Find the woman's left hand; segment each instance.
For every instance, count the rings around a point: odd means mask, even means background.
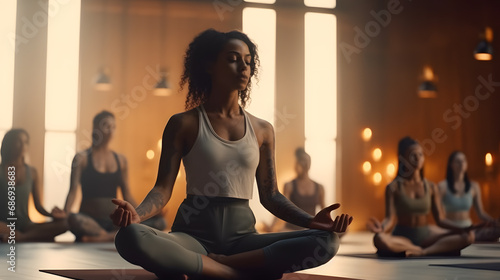
[[[51,217],[55,219],[65,219],[67,217],[67,213],[56,206],[56,207],[53,208],[51,212]]]
[[[313,229],[317,229],[335,232],[340,233],[345,232],[354,218],[347,214],[341,214],[340,216],[336,216],[335,220],[332,219],[330,213],[334,210],[340,207],[340,204],[336,203],[329,206],[325,208],[318,212],[311,222],[309,228]]]

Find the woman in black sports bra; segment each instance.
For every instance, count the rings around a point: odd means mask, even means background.
[[[73,160],[70,187],[64,210],[69,214],[74,203],[78,186],[81,186],[82,198],[79,213],[70,213],[68,220],[71,232],[76,236],[76,241],[93,242],[112,242],[117,229],[108,215],[116,209],[109,201],[116,197],[118,187],[120,188],[124,198],[136,205],[136,203],[131,194],[128,182],[128,170],[127,161],[124,155],[116,153],[108,147],[116,128],[114,115],[107,111],[102,111],[93,118],[92,147],[75,155]],[[151,226],[162,230],[166,227],[163,217],[160,215],[148,222],[157,222],[157,225],[151,224]]]
[[[416,141],[408,136],[400,140],[398,147],[398,173],[396,177],[386,188],[386,217],[381,223],[373,217],[367,227],[375,233],[374,244],[380,256],[396,256],[409,257],[429,255],[459,255],[461,250],[473,242],[474,236],[470,229],[459,228],[446,219],[442,210],[440,194],[435,184],[426,180],[423,174],[424,156],[422,146]],[[431,210],[437,225],[445,230],[429,225],[428,216]]]

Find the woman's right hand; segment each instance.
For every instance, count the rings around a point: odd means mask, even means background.
[[[121,227],[125,227],[131,224],[136,223],[140,223],[141,221],[139,216],[134,207],[129,202],[122,200],[116,199],[112,199],[112,202],[118,206],[111,214],[110,217],[114,225]]]
[[[382,224],[379,220],[374,217],[370,217],[370,219],[367,223],[366,225],[368,230],[369,230],[374,233],[380,233],[384,231],[383,228]]]

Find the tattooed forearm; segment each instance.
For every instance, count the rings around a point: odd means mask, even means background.
[[[293,224],[303,227],[308,227],[313,217],[298,207],[278,191],[274,163],[274,159],[270,151],[262,150],[265,160],[265,165],[261,166],[261,170],[264,174],[261,177],[261,183],[259,187],[260,197],[262,205],[269,211],[279,218]]]
[[[140,217],[142,221],[147,219],[157,214],[163,208],[166,203],[165,195],[157,188],[153,188],[148,194],[141,204],[137,208],[136,210]]]
[[[276,216],[281,219],[293,224],[303,227],[307,228],[309,225],[313,217],[298,207],[289,200],[279,192],[275,192],[274,194],[270,194],[263,202],[264,207]]]

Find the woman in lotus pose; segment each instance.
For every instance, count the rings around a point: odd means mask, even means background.
[[[68,230],[67,217],[63,210],[55,206],[50,213],[43,206],[41,196],[43,192],[35,167],[29,165],[24,161],[27,154],[29,142],[29,134],[23,129],[12,129],[6,133],[2,141],[1,152],[0,175],[0,205],[3,207],[0,210],[0,240],[3,242],[9,242],[11,228],[6,226],[12,223],[8,218],[16,218],[15,223],[15,242],[24,242],[31,241],[35,242],[54,241],[55,236],[63,233]],[[38,223],[32,222],[29,216],[28,209],[29,196],[32,195],[35,207],[38,212],[43,215],[54,219],[50,222]],[[12,201],[15,201],[15,210],[9,214],[8,207]]]
[[[116,196],[119,187],[124,199],[135,205],[135,201],[131,194],[128,179],[128,164],[125,156],[110,149],[109,145],[115,132],[116,127],[114,115],[108,111],[102,111],[93,118],[92,139],[92,147],[75,155],[72,168],[70,187],[65,206],[65,212],[69,214],[68,220],[71,232],[75,235],[76,241],[91,242],[112,242],[118,229],[108,215],[116,207],[108,202]],[[71,209],[74,204],[78,187],[82,189],[82,200],[79,213],[71,213]],[[161,215],[145,222],[160,221],[156,227],[163,231],[165,223]]]
[[[198,35],[189,46],[185,58],[185,69],[180,85],[188,84],[187,111],[171,117],[164,130],[162,150],[156,184],[137,208],[122,200],[112,200],[118,207],[111,215],[115,224],[121,227],[115,238],[115,245],[121,256],[128,261],[156,274],[159,278],[172,279],[201,276],[222,279],[279,279],[282,274],[321,265],[329,261],[338,250],[339,242],[336,232],[344,232],[353,219],[345,213],[333,220],[329,213],[340,206],[335,204],[325,208],[313,217],[294,205],[279,192],[276,184],[274,134],[271,124],[252,115],[244,110],[250,91],[251,79],[257,71],[258,59],[256,47],[246,35],[238,31],[225,33],[210,29]],[[170,199],[182,159],[185,167],[187,184],[187,196],[180,206],[170,233],[160,232],[138,223],[159,212]],[[297,232],[258,234],[255,229],[255,218],[249,206],[254,179],[257,180],[260,202],[273,214],[286,221],[310,229]]]
[[[465,154],[459,151],[456,151],[450,154],[447,165],[446,180],[441,181],[438,185],[442,198],[442,202],[446,213],[446,217],[458,227],[467,228],[473,225],[470,215],[470,211],[473,206],[479,217],[485,224],[478,225],[478,228],[474,231],[475,235],[475,241],[483,241],[487,242],[496,241],[500,238],[500,223],[498,219],[494,219],[484,211],[481,196],[480,188],[478,183],[474,181],[470,181],[467,172],[467,160]]]
[[[460,254],[460,250],[470,245],[474,239],[473,234],[470,229],[459,228],[445,218],[442,209],[439,191],[434,183],[428,181],[423,175],[424,157],[423,150],[418,142],[408,136],[400,140],[398,147],[398,173],[396,177],[386,188],[385,202],[386,206],[386,217],[381,223],[374,219],[369,226],[372,231],[376,233],[374,237],[374,244],[380,256],[403,256],[410,257],[414,256],[433,255]],[[448,230],[443,230],[429,224],[428,215],[431,211],[438,226]],[[394,229],[390,232],[393,226],[394,219],[396,223]]]

